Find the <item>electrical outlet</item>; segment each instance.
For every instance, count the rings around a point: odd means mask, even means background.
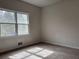
[[[21,46],[23,43],[22,42],[18,42],[18,46]]]

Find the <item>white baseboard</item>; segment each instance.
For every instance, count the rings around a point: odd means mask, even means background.
[[[68,45],[63,43],[50,41],[44,41],[42,42],[53,44],[63,46],[76,49],[79,49],[79,47],[73,46]]]

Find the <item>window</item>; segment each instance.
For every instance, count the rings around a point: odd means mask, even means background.
[[[13,36],[18,34],[19,35],[24,35],[29,34],[29,28],[28,30],[29,22],[29,15],[21,12],[17,12],[13,11],[15,12],[12,11],[0,10],[0,36]]]
[[[18,35],[27,34],[25,33],[29,34],[28,32],[28,28],[27,30],[29,22],[28,19],[28,15],[23,14],[19,13],[17,13],[17,18],[18,30]]]

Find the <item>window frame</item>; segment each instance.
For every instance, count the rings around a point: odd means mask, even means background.
[[[22,24],[17,22],[18,19],[17,19],[17,13],[24,14],[28,16],[27,20],[29,22],[29,18],[30,16],[29,16],[29,13],[23,11],[15,11],[16,10],[4,9],[4,8],[0,8],[0,10],[2,10],[2,11],[13,12],[14,13],[14,17],[15,19],[14,20],[15,20],[15,23],[0,23],[0,24],[15,24],[15,32],[17,33],[14,35],[13,36],[21,36],[18,34],[18,26],[20,24],[20,25],[28,25],[28,33],[25,34],[22,34],[22,35],[29,35],[30,32],[29,30],[29,23],[28,24]],[[0,37],[8,37],[8,36],[2,36],[0,35]],[[1,25],[0,25],[1,28]],[[1,29],[0,30],[1,31]],[[1,33],[0,34],[1,34]],[[10,37],[11,37],[11,36]]]

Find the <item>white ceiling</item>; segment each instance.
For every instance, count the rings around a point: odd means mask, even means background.
[[[43,7],[47,6],[51,4],[53,4],[59,1],[62,1],[60,0],[22,0],[22,1],[35,5],[39,7]]]

